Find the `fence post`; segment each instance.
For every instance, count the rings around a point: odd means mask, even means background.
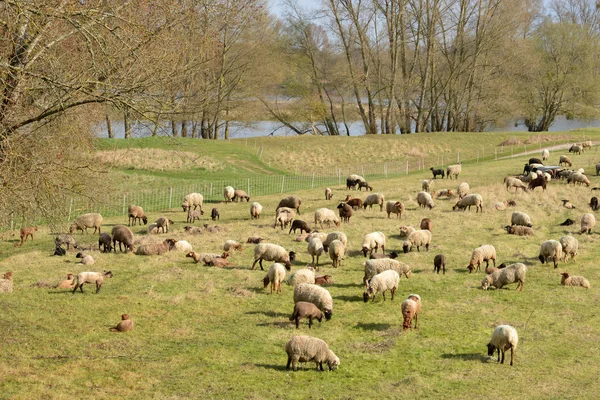
[[[248,191],[247,193],[249,197],[251,194],[250,188],[251,188],[250,184],[250,180],[248,177]]]
[[[123,204],[122,215],[125,215],[126,199],[126,193],[124,193],[123,196]]]
[[[341,185],[341,171],[338,167],[338,185]]]
[[[14,230],[14,213],[11,213],[11,230]]]
[[[364,166],[362,166],[362,173],[363,179],[365,175],[364,170]]]
[[[69,209],[68,222],[70,222],[71,218],[72,208],[73,204],[73,200],[71,197],[70,202]]]
[[[405,173],[407,176],[409,167],[408,163],[409,163],[407,159],[406,164],[406,173]]]
[[[388,176],[387,171],[387,164],[388,163],[384,164],[384,173],[386,180]]]
[[[284,191],[284,186],[285,176],[282,176],[281,192],[282,194]]]
[[[457,163],[460,163],[460,154],[458,151],[457,156]]]
[[[495,160],[499,159],[497,157],[497,148],[493,149],[495,150]]]
[[[211,181],[210,188],[210,197],[212,200],[213,192],[213,184]]]
[[[315,189],[314,188],[315,172],[313,172],[312,179],[311,189]]]
[[[173,189],[171,186],[170,190],[169,199],[169,209],[173,208],[172,207],[172,201]]]

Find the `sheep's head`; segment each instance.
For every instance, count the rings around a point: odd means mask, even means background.
[[[70,280],[74,278],[74,275],[71,273],[70,272],[67,276],[67,280]]]
[[[330,320],[332,316],[332,311],[327,309],[323,311],[326,320]]]
[[[389,258],[394,259],[398,257],[399,255],[397,251],[392,251],[389,256]]]
[[[412,243],[409,241],[404,241],[403,246],[403,251],[404,253],[408,253],[409,252],[411,247],[412,247]]]
[[[347,202],[352,199],[352,196],[349,194],[348,194],[345,199],[345,202]]]
[[[76,254],[76,258],[83,258],[84,256],[85,255],[81,252],[79,252]]]
[[[507,233],[510,233],[511,226],[507,226],[509,225],[505,226],[505,231],[506,229]]]
[[[162,243],[168,246],[169,251],[170,250],[172,250],[175,246],[176,241],[174,239],[170,238],[168,239],[167,239]]]
[[[10,280],[12,280],[12,275],[13,275],[12,271],[9,271],[7,272],[3,275],[3,279]]]
[[[330,370],[331,371],[333,371],[337,369],[340,364],[340,361],[338,357],[330,350],[329,349],[328,355],[328,359],[327,363]]]
[[[77,229],[77,225],[75,224],[71,224],[69,229],[69,233],[71,234],[75,232]]]
[[[370,296],[368,292],[368,290],[363,293],[363,299],[365,303],[369,301]]]
[[[488,352],[488,356],[493,356],[496,349],[496,347],[490,343],[487,344]]]
[[[121,319],[124,320],[129,320],[131,319],[129,314],[122,314]]]
[[[290,251],[288,254],[289,258],[290,261],[294,261],[296,258],[296,253],[294,251]]]
[[[104,270],[103,273],[103,275],[109,278],[112,278],[113,277],[113,273],[110,271],[108,271]]]
[[[407,271],[405,271],[404,274],[408,280],[410,277],[412,272],[409,270]]]
[[[143,216],[142,219],[144,225],[146,225],[148,221],[148,218],[145,216]]]
[[[267,288],[268,284],[269,286],[270,281],[269,277],[267,276],[269,275],[265,276],[263,280],[264,288]]]
[[[194,253],[195,254],[192,250],[192,252],[188,252],[186,255],[186,257],[194,257]]]
[[[470,273],[471,273],[475,270],[475,266],[473,264],[469,264],[467,267],[467,268],[469,272]]]
[[[492,281],[492,280],[491,276],[487,275],[482,281],[482,282],[481,286],[482,290],[487,290],[490,285],[491,285]]]
[[[546,261],[544,256],[540,254],[539,257],[538,257],[541,263],[544,264],[545,262]]]
[[[366,256],[367,258],[367,253],[371,252],[370,251],[369,247],[363,246],[361,250],[363,253],[365,258]]]

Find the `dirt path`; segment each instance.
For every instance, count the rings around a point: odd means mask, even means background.
[[[525,152],[518,153],[508,156],[506,156],[498,158],[498,160],[504,159],[508,159],[525,155],[535,154],[537,153],[540,157],[541,159],[541,151],[539,148],[537,149]],[[566,143],[568,144],[564,144],[556,145],[548,147],[543,147],[543,145],[541,150],[546,149],[550,151],[568,149],[572,146],[572,143]],[[592,142],[594,146],[597,146],[600,142]],[[593,150],[597,152],[597,148]]]

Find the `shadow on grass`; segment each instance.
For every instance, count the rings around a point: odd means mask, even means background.
[[[343,301],[352,302],[364,302],[362,295],[357,295],[355,296],[335,296],[334,299]]]
[[[454,354],[446,353],[441,356],[444,359],[461,359],[465,361],[479,361],[483,363],[487,363],[488,357],[483,355],[479,353],[470,353]]]
[[[285,321],[287,322],[279,321],[275,321],[277,322],[260,323],[256,324],[256,326],[267,327],[284,328],[288,328],[291,324],[291,322]]]
[[[356,323],[355,328],[364,330],[373,331],[387,331],[391,326],[390,324],[380,323]]]
[[[254,315],[261,314],[265,316],[274,318],[279,317],[281,317],[285,314],[278,313],[271,311],[249,311],[244,314],[249,315]]]
[[[280,371],[286,371],[286,365],[279,365],[261,364],[254,364],[256,368],[257,367],[259,368],[270,369]]]
[[[361,250],[349,250],[346,252],[346,256],[352,257],[356,257],[360,256],[364,258],[365,261],[368,259],[363,257],[365,256],[364,255]]]
[[[346,288],[362,288],[365,286],[361,283],[349,283],[345,284],[331,283],[333,284],[323,285],[323,287],[331,286],[333,287]]]
[[[452,269],[452,271],[457,272],[455,273],[467,274],[470,272],[465,268],[454,268],[456,269]]]

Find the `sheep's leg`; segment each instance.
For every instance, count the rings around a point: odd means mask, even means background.
[[[262,265],[262,263],[263,259],[261,258],[259,259],[259,263],[261,270],[265,271],[264,270],[264,269]]]
[[[300,317],[298,316],[296,316],[295,321],[296,329],[299,329],[299,325]]]
[[[495,349],[497,350],[497,358],[498,356],[497,361],[498,362],[500,362],[500,352],[501,352],[500,348]]]
[[[414,321],[415,319],[415,324],[414,328],[417,329],[418,325],[418,314],[415,314]]]
[[[252,265],[251,269],[252,271],[255,267],[256,262],[257,263],[259,259],[255,259]]]
[[[385,292],[385,291],[382,292],[383,300],[386,301]]]
[[[84,282],[80,284],[79,287],[82,294],[84,293],[83,290],[83,286],[85,282]]]
[[[502,364],[504,364],[505,358],[505,353],[504,349],[501,349],[502,356],[501,363]]]
[[[513,366],[513,347],[512,344],[510,348],[511,354],[510,366]]]
[[[427,253],[429,250],[429,243],[428,242],[425,246],[426,248]]]
[[[324,371],[323,367],[322,362],[319,362],[317,368],[318,370],[323,371]]]
[[[394,287],[391,290],[391,300],[393,301],[395,294],[395,293],[397,289],[398,288]]]
[[[288,362],[287,360],[286,370],[290,371],[288,370],[290,370],[290,365],[292,361],[291,356],[288,356]]]
[[[309,330],[312,326],[312,316],[309,316]]]
[[[102,283],[96,282],[96,294],[98,294],[99,293],[102,286]]]
[[[76,294],[75,293],[78,287],[78,284],[76,284],[75,283],[74,288],[72,292],[72,294]]]

